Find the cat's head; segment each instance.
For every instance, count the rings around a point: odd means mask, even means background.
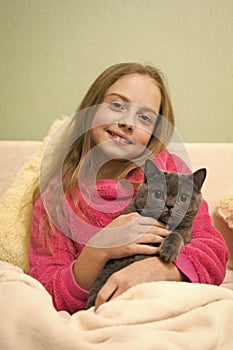
[[[166,224],[172,230],[183,221],[188,223],[188,220],[193,220],[198,210],[202,200],[201,189],[206,176],[206,169],[204,168],[198,170],[193,173],[187,174],[179,174],[175,172],[162,172],[151,160],[147,160],[145,164],[145,172],[144,191],[147,187],[147,193],[144,208],[141,213],[143,216],[151,216]]]

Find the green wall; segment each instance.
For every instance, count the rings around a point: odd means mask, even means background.
[[[61,116],[73,114],[75,110],[93,79],[108,66],[123,61],[137,61],[158,66],[164,73],[167,79],[176,116],[178,130],[184,141],[197,142],[233,142],[233,0],[225,0],[91,0],[0,0],[0,139],[33,139],[40,140],[46,133],[53,120]]]

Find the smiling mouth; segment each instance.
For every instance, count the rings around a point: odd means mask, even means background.
[[[134,143],[130,140],[126,138],[122,137],[117,134],[114,133],[114,132],[107,130],[108,133],[111,137],[112,138],[117,141],[125,144],[132,144]]]

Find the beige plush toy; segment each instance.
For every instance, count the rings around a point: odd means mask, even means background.
[[[219,205],[218,211],[217,211],[218,213],[227,224],[230,229],[233,229],[233,195],[232,195],[227,198],[221,201]]]
[[[227,273],[232,275],[231,278],[232,289],[233,289],[233,285],[232,281],[233,275],[233,195],[230,196],[220,201],[219,205],[217,209],[217,214],[220,218],[222,222],[222,224],[226,226],[224,229],[223,234],[225,240],[229,250],[230,255],[229,258],[228,263],[227,265],[228,269]]]

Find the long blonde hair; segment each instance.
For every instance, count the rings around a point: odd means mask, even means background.
[[[120,63],[112,66],[108,68],[101,74],[96,79],[87,92],[77,110],[77,112],[70,125],[70,130],[63,135],[63,139],[57,144],[57,149],[53,151],[53,154],[59,155],[61,149],[67,142],[70,137],[75,140],[68,151],[63,164],[62,175],[62,183],[64,191],[70,188],[77,186],[77,178],[81,165],[88,153],[93,147],[89,131],[94,114],[93,107],[91,110],[89,107],[97,106],[103,102],[106,93],[111,86],[120,78],[126,75],[135,74],[135,73],[149,77],[155,81],[161,92],[161,104],[159,113],[167,122],[164,127],[160,127],[159,136],[152,135],[147,148],[151,152],[155,155],[165,148],[172,135],[174,126],[174,115],[170,99],[165,84],[165,80],[161,72],[157,69],[151,66],[137,63]],[[47,183],[50,178],[56,175],[58,165],[55,157],[49,169],[46,170],[47,174],[44,174]],[[137,167],[138,162],[132,162],[128,161],[122,169],[120,178],[124,178],[132,169]],[[39,196],[39,189],[36,190],[34,198]],[[75,134],[81,135],[75,138]]]

